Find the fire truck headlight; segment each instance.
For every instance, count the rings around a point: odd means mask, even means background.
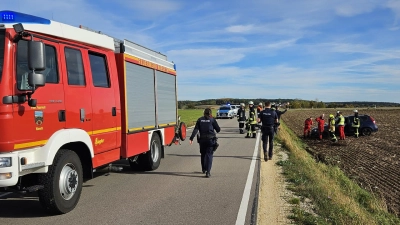
[[[4,180],[12,178],[12,173],[10,172],[8,173],[0,173],[0,180]]]
[[[0,168],[9,167],[13,166],[12,165],[12,161],[11,157],[0,157]]]

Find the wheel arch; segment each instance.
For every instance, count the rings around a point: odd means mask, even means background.
[[[90,159],[90,166],[91,164],[91,160],[94,156],[93,144],[89,135],[86,131],[79,129],[64,129],[56,132],[51,136],[47,143],[43,147],[41,159],[45,159],[45,164],[46,166],[54,164],[52,163],[56,155],[59,150],[64,148],[69,149],[77,153],[81,160],[83,166],[84,166],[83,162],[87,162],[86,160]]]
[[[80,141],[78,142],[74,142],[68,143],[62,146],[61,149],[68,149],[75,152],[78,156],[80,159],[82,165],[83,173],[83,177],[89,179],[93,178],[93,169],[92,158],[88,146],[84,143]]]

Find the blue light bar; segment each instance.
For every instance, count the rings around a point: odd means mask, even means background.
[[[46,24],[50,24],[51,22],[50,20],[43,18],[26,14],[21,13],[12,11],[5,10],[7,11],[0,11],[0,23],[29,23]]]

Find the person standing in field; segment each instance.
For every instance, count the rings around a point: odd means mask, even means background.
[[[344,130],[345,124],[345,120],[344,116],[343,116],[341,111],[339,112],[338,121],[339,137],[340,140],[345,140],[345,134]]]
[[[313,122],[312,117],[310,117],[306,119],[304,125],[304,138],[309,137],[310,137],[311,129],[312,124],[313,126]]]
[[[352,126],[354,131],[354,135],[357,139],[359,136],[359,131],[360,123],[360,119],[358,115],[358,110],[356,109],[352,112],[354,112],[354,118],[352,122]]]
[[[322,140],[323,136],[324,128],[325,121],[324,120],[324,114],[320,115],[322,116],[316,118],[316,121],[318,125],[318,130],[319,140]]]
[[[333,142],[337,142],[338,141],[335,135],[335,118],[333,114],[330,114],[329,119],[329,128],[330,136],[332,137],[331,141]]]
[[[199,131],[200,135],[198,141],[200,146],[201,162],[202,172],[205,173],[207,178],[211,177],[211,170],[213,159],[214,148],[216,144],[216,133],[214,132],[220,133],[220,128],[216,120],[211,116],[212,112],[210,108],[206,108],[204,111],[204,116],[200,117],[197,121],[192,133],[189,142],[191,146],[194,138]]]

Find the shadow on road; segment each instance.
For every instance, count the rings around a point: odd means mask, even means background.
[[[23,197],[15,197],[15,194],[11,194],[8,196],[6,196],[0,199],[0,217],[7,218],[26,218],[47,217],[53,216],[54,215],[47,214],[44,210],[40,204],[38,197],[30,197],[31,195]]]
[[[232,156],[222,155],[218,155],[218,149],[214,154],[213,158],[214,157],[221,158],[233,158],[244,159],[251,160],[253,159],[252,156]],[[200,157],[200,153],[199,155],[190,155],[174,154],[167,154],[172,156],[187,157]],[[259,157],[256,158],[259,159]]]

